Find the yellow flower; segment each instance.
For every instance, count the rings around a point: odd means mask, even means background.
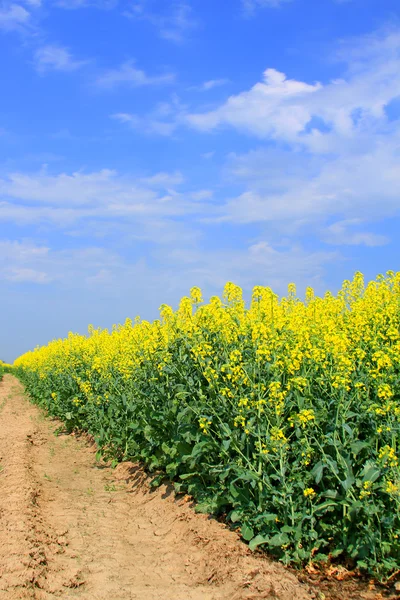
[[[389,494],[393,495],[397,495],[399,492],[399,485],[389,481],[386,482],[386,487],[385,491]]]
[[[312,499],[310,498],[313,498],[316,494],[316,493],[314,489],[310,487],[311,488],[308,488],[304,489],[303,493],[304,497]]]
[[[371,495],[371,489],[373,484],[374,483],[368,480],[363,483],[363,488],[359,495],[359,497],[361,500]]]
[[[390,385],[386,384],[383,384],[379,386],[378,391],[377,393],[379,398],[384,399],[388,399],[392,398],[394,394],[392,389],[391,389]]]
[[[199,425],[202,432],[203,433],[207,435],[209,431],[209,427],[212,423],[213,422],[204,417],[202,417],[199,421]]]
[[[385,465],[391,466],[392,467],[396,467],[398,464],[398,459],[394,449],[391,447],[387,445],[385,445],[385,446],[381,448],[378,455],[378,459]]]
[[[200,288],[198,287],[192,287],[190,291],[190,297],[193,304],[199,304],[203,302],[202,293]]]

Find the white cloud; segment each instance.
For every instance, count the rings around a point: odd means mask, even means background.
[[[314,156],[293,151],[281,151],[273,158],[273,151],[262,150],[240,157],[232,157],[229,171],[230,177],[234,176],[246,187],[244,192],[228,201],[223,210],[223,219],[241,223],[272,222],[305,224],[333,218],[338,220],[357,219],[361,214],[365,222],[371,222],[400,214],[400,198],[398,192],[400,184],[400,170],[397,165],[400,152],[400,131],[389,139],[383,136],[376,136],[356,152],[353,147],[336,156]],[[352,238],[366,244],[360,236]]]
[[[128,267],[117,253],[93,246],[69,250],[64,249],[58,250],[52,249],[47,246],[41,246],[32,242],[23,240],[1,240],[0,245],[0,280],[16,283],[35,283],[39,284],[60,283],[64,285],[70,285],[78,280],[82,283],[95,284],[109,283],[104,274],[119,271]]]
[[[291,0],[242,0],[242,4],[245,12],[248,15],[253,15],[257,8],[276,8],[280,6],[284,3]]]
[[[180,101],[176,94],[173,94],[170,102],[164,102],[160,103],[152,110],[146,114],[141,116],[129,113],[116,113],[110,117],[116,120],[127,125],[133,129],[152,135],[171,136],[175,131],[181,122],[183,113],[185,115],[187,108]]]
[[[248,90],[233,96],[214,110],[186,115],[185,120],[191,126],[203,131],[210,131],[221,126],[230,126],[255,137],[299,144],[316,152],[335,151],[343,145],[358,144],[363,137],[374,133],[387,123],[385,108],[393,99],[400,97],[400,31],[392,30],[345,45],[338,56],[340,60],[347,62],[347,68],[343,78],[323,84],[305,82],[287,78],[285,74],[270,68],[264,72],[263,80]]]
[[[118,0],[55,0],[54,5],[60,8],[72,10],[77,9],[91,7],[105,10],[113,8],[118,5]]]
[[[339,221],[328,226],[323,233],[323,239],[328,243],[336,245],[364,245],[370,247],[375,247],[384,245],[390,242],[387,236],[371,232],[354,230],[354,228],[358,228],[363,225],[363,221],[360,219],[349,219],[347,220]]]
[[[192,9],[188,4],[181,2],[175,5],[173,9],[172,14],[165,18],[158,20],[160,36],[165,39],[177,43],[181,43],[185,41],[186,37],[191,30],[197,26],[196,22],[192,16]]]
[[[292,79],[273,68],[266,69],[262,80],[248,90],[232,96],[214,109],[202,112],[191,110],[176,100],[164,105],[168,108],[163,111],[158,107],[143,117],[135,114],[118,113],[114,116],[134,128],[163,135],[171,135],[179,127],[186,126],[204,132],[210,132],[228,126],[255,138],[282,143],[317,154],[338,153],[362,149],[377,134],[390,135],[386,109],[392,101],[400,98],[400,30],[391,30],[363,38],[346,45],[342,45],[335,58],[347,63],[343,77],[326,83],[308,82]],[[207,82],[212,90],[212,83],[219,80],[211,80]]]
[[[400,198],[398,192],[400,185],[400,114],[388,117],[386,109],[400,97],[400,30],[390,30],[342,45],[336,58],[347,63],[345,77],[324,84],[296,81],[273,69],[266,70],[263,80],[249,90],[229,98],[216,109],[205,112],[182,112],[174,118],[177,124],[185,123],[205,132],[224,126],[229,126],[263,141],[268,141],[268,146],[241,156],[230,155],[225,180],[231,189],[233,182],[243,189],[230,197],[209,220],[252,224],[272,223],[277,236],[287,234],[295,238],[305,232],[330,244],[378,246],[390,241],[368,224],[400,215]]]
[[[178,1],[170,3],[165,3],[166,8],[161,11],[156,11],[152,9],[152,0],[136,0],[131,7],[125,14],[129,17],[146,21],[153,25],[156,29],[160,37],[169,41],[179,44],[185,42],[190,32],[199,25],[193,15],[193,11],[191,7],[188,3],[182,1]]]
[[[148,115],[140,117],[138,115],[126,113],[118,113],[110,116],[122,124],[126,124],[133,129],[141,131],[146,134],[152,134],[164,136],[171,136],[175,130],[177,125],[173,122],[163,121],[154,116]]]
[[[50,175],[45,171],[29,175],[17,173],[0,180],[0,220],[11,220],[14,224],[40,223],[43,236],[47,223],[83,241],[94,237],[101,238],[101,248],[94,246],[72,250],[57,250],[27,242],[9,242],[0,246],[0,277],[11,283],[34,281],[45,284],[75,286],[78,281],[79,285],[99,286],[105,289],[121,288],[121,282],[141,279],[148,288],[151,280],[157,281],[157,295],[162,294],[167,302],[170,294],[176,299],[192,285],[199,284],[209,293],[218,293],[228,279],[236,281],[248,290],[258,282],[282,288],[283,283],[295,277],[299,283],[311,278],[320,282],[326,264],[338,256],[334,252],[307,252],[293,244],[285,248],[277,248],[264,239],[241,248],[233,247],[210,250],[202,238],[204,227],[199,219],[210,215],[215,208],[214,193],[211,189],[186,190],[182,192],[175,189],[185,184],[182,174],[178,172],[163,172],[134,178],[125,178],[110,170],[86,174],[81,173]],[[118,247],[136,251],[137,243],[153,244],[145,251],[153,266],[141,265],[106,248],[109,240],[118,239]],[[62,244],[62,236],[57,243]],[[162,244],[163,250],[157,250]]]
[[[317,83],[312,85],[299,81],[287,79],[285,75],[273,69],[267,69],[264,73],[263,81],[252,87],[250,91],[229,98],[225,104],[215,110],[204,113],[192,114],[187,115],[186,119],[189,124],[201,130],[209,131],[220,125],[230,125],[260,137],[267,137],[279,135],[285,137],[291,137],[300,133],[311,118],[310,111],[303,99],[319,90],[321,86]]]
[[[39,263],[48,256],[49,249],[46,247],[40,247],[32,243],[4,240],[0,240],[0,279],[21,283],[28,282],[41,284],[50,282],[51,278],[43,271],[32,267],[33,264]]]
[[[6,263],[12,260],[16,261],[19,264],[28,261],[42,258],[48,255],[49,248],[45,246],[37,246],[36,244],[29,242],[20,242],[16,241],[0,240],[0,257],[2,262]]]
[[[268,241],[261,240],[243,248],[209,249],[190,249],[180,248],[172,250],[164,256],[170,265],[170,270],[176,264],[176,270],[182,279],[187,282],[188,286],[197,285],[207,290],[219,293],[227,281],[233,281],[242,286],[248,295],[254,285],[266,285],[270,286],[279,293],[285,293],[288,282],[295,281],[302,289],[307,285],[313,285],[319,288],[323,288],[322,281],[325,267],[331,263],[342,259],[337,252],[314,251],[309,252],[304,250],[300,245],[292,244],[283,248],[273,247]]]
[[[75,60],[67,48],[54,45],[49,45],[39,48],[36,52],[34,58],[35,66],[37,71],[42,74],[51,71],[74,71],[86,65],[88,61],[79,60]]]
[[[100,87],[108,89],[112,89],[121,85],[126,85],[136,87],[170,84],[175,81],[175,74],[171,73],[165,73],[158,75],[149,75],[144,71],[136,67],[133,60],[123,63],[118,69],[110,69],[97,78],[96,84]]]
[[[154,175],[147,177],[139,178],[138,182],[147,186],[153,189],[157,188],[166,189],[173,187],[178,186],[184,182],[184,178],[181,172],[175,171],[174,173],[160,172]]]
[[[222,78],[220,79],[216,79],[208,80],[197,86],[191,86],[189,89],[203,92],[211,90],[215,88],[223,86],[229,83],[229,79]]]
[[[12,173],[0,180],[0,220],[14,222],[19,224],[34,223],[52,223],[61,228],[69,227],[74,223],[91,220],[97,222],[106,219],[108,223],[117,222],[121,220],[143,224],[154,219],[169,221],[180,216],[198,214],[205,211],[207,198],[204,196],[201,201],[193,196],[198,190],[182,192],[177,189],[184,181],[181,173],[177,172],[168,173],[162,172],[147,176],[135,177],[121,176],[114,171],[105,169],[101,171],[89,173],[77,172],[70,174],[63,173],[52,175],[45,169],[35,174]]]
[[[340,255],[335,252],[307,251],[296,245],[278,249],[262,240],[239,249],[228,248],[212,250],[196,245],[192,247],[178,236],[170,240],[170,244],[161,251],[154,252],[150,260],[140,259],[127,259],[114,250],[103,247],[93,246],[70,249],[57,249],[36,245],[31,242],[4,240],[0,243],[0,281],[16,284],[30,283],[43,284],[76,290],[78,286],[81,296],[89,289],[95,288],[120,297],[122,289],[131,298],[136,298],[135,290],[140,290],[140,296],[156,310],[161,298],[176,305],[181,296],[188,293],[191,286],[200,284],[206,296],[221,292],[227,280],[231,280],[242,286],[246,297],[250,298],[250,291],[254,285],[268,285],[283,294],[288,282],[295,281],[302,290],[307,284],[323,291],[324,270],[331,262],[341,260]]]
[[[4,279],[12,282],[21,283],[33,283],[44,284],[48,283],[52,280],[45,272],[34,270],[35,269],[10,267],[6,269],[3,275]]]
[[[30,20],[30,14],[25,8],[18,4],[10,4],[0,9],[0,29],[7,31],[19,30],[28,24]]]

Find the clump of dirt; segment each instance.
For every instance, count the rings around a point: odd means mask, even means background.
[[[323,575],[298,574],[269,559],[261,553],[253,554],[234,532],[212,518],[194,512],[189,497],[175,496],[172,486],[151,487],[149,478],[139,465],[123,463],[113,470],[95,460],[95,448],[82,437],[70,435],[53,435],[58,424],[44,418],[43,413],[24,398],[22,386],[8,374],[0,385],[0,403],[3,407],[0,417],[0,600],[48,599],[61,597],[94,600],[157,600],[246,600],[269,599],[292,600],[371,600],[385,597],[374,587],[354,580],[338,582],[333,576],[324,580]]]

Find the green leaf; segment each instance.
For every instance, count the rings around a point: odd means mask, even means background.
[[[368,481],[375,482],[379,477],[381,473],[380,469],[374,465],[366,469],[364,469],[364,475],[362,481],[363,482]]]
[[[293,532],[295,529],[293,527],[286,525],[282,527],[281,530],[282,533],[293,533]]]
[[[354,476],[350,474],[344,481],[341,481],[341,484],[343,488],[346,492],[352,487],[355,482],[355,480]]]
[[[353,431],[347,423],[343,425],[343,429],[348,433],[349,433],[349,435],[353,436]]]
[[[345,548],[339,547],[335,549],[330,553],[333,558],[337,557],[343,553]]]
[[[320,461],[314,467],[311,472],[311,474],[314,478],[314,479],[317,484],[320,483],[321,479],[322,479],[323,471],[326,465]]]
[[[227,439],[229,440],[224,440],[222,441],[222,445],[224,449],[224,450],[228,450],[231,444],[232,439]]]
[[[313,512],[315,513],[318,511],[325,510],[329,508],[335,507],[337,506],[336,503],[330,502],[325,502],[315,507]]]
[[[241,532],[242,536],[246,541],[250,541],[254,536],[254,532],[252,528],[245,524],[241,527]]]
[[[254,551],[258,546],[269,542],[269,538],[261,535],[258,535],[252,539],[249,543],[249,546],[250,550]]]
[[[329,489],[324,493],[324,495],[326,498],[330,498],[334,499],[337,498],[338,494],[337,490]]]
[[[351,450],[354,456],[357,456],[359,452],[365,448],[366,448],[370,445],[366,442],[362,441],[356,441],[350,445]]]
[[[233,483],[232,482],[229,486],[229,491],[232,497],[232,498],[236,499],[239,495],[239,491],[238,491]]]
[[[260,515],[262,521],[269,522],[276,521],[277,517],[277,515],[273,513],[265,513],[267,514]]]
[[[196,473],[188,473],[184,474],[180,474],[179,477],[181,480],[185,480],[195,476],[198,474]]]
[[[168,455],[170,454],[170,449],[168,445],[164,442],[163,442],[161,446],[162,449],[165,454]]]
[[[285,533],[279,533],[270,538],[268,542],[270,546],[281,546],[286,544],[289,542],[289,538],[287,534]]]

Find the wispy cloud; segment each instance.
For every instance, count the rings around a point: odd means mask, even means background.
[[[90,246],[67,250],[56,250],[44,245],[40,245],[30,241],[20,240],[1,240],[0,245],[0,281],[4,280],[15,284],[32,283],[41,285],[59,283],[63,285],[70,285],[78,279],[82,285],[106,285],[110,283],[110,273],[118,273],[133,267],[125,264],[117,253],[100,247]]]
[[[198,21],[194,18],[192,8],[187,2],[179,2],[165,3],[159,11],[154,6],[153,0],[137,0],[125,14],[129,17],[146,21],[155,27],[160,37],[172,42],[180,44],[186,41],[191,31],[195,29],[198,25]]]
[[[199,91],[203,92],[211,90],[215,88],[223,86],[229,83],[229,79],[223,78],[219,79],[216,79],[208,80],[199,85],[195,86],[192,86],[188,89],[192,90]]]
[[[150,135],[171,136],[174,132],[176,128],[176,124],[173,122],[162,121],[156,117],[150,116],[139,117],[139,115],[127,113],[118,113],[111,115],[111,118],[118,121],[123,124],[125,124],[134,129]]]
[[[156,217],[166,219],[203,212],[206,208],[204,204],[193,198],[189,189],[184,194],[175,189],[183,183],[182,175],[178,172],[168,173],[158,173],[145,177],[125,177],[112,170],[105,169],[100,171],[89,173],[77,172],[70,174],[63,173],[52,175],[45,170],[33,174],[13,173],[0,180],[0,220],[21,223],[56,223],[61,228],[84,219],[102,219],[106,218],[110,220],[128,219],[140,222]]]
[[[107,10],[116,7],[118,4],[118,0],[56,0],[54,3],[57,7],[65,9],[71,10],[88,7],[92,7]]]
[[[18,4],[5,4],[0,10],[0,30],[9,31],[21,30],[25,26],[29,23],[31,16],[29,12],[22,6]]]
[[[14,282],[21,283],[30,283],[45,284],[50,282],[51,280],[47,273],[33,269],[28,268],[14,267],[8,267],[3,274],[4,279]]]
[[[360,231],[360,229],[364,224],[363,219],[355,218],[336,222],[326,228],[323,233],[323,240],[328,243],[335,245],[364,245],[370,247],[375,247],[388,244],[390,240],[387,236],[367,231]]]
[[[99,87],[107,89],[112,89],[121,85],[136,87],[171,84],[175,81],[175,74],[169,72],[158,75],[149,75],[143,70],[136,67],[135,62],[132,60],[124,63],[119,67],[115,69],[111,69],[105,72],[97,78],[96,83]]]
[[[290,224],[292,233],[312,224],[314,235],[318,234],[321,224],[328,222],[347,222],[346,231],[342,225],[332,227],[325,233],[332,241],[335,233],[337,241],[341,246],[345,235],[351,234],[351,238],[365,244],[367,239],[359,236],[359,227],[355,228],[358,235],[353,235],[355,220],[363,214],[363,224],[396,216],[400,211],[400,200],[397,190],[400,185],[400,172],[398,168],[398,156],[400,152],[400,133],[399,128],[390,140],[383,136],[366,142],[363,149],[350,148],[337,156],[304,154],[294,150],[261,150],[233,159],[230,171],[230,182],[235,175],[242,181],[244,191],[227,202],[221,218],[239,223],[276,223],[276,227],[282,231]]]
[[[245,14],[249,16],[254,14],[257,8],[276,8],[287,2],[292,0],[242,0],[242,4]]]
[[[44,246],[38,246],[33,243],[16,241],[0,240],[0,279],[18,283],[25,283],[25,282],[42,284],[50,282],[51,279],[46,272],[32,265],[44,260],[48,256],[49,248]]]
[[[280,293],[285,292],[285,282],[296,281],[301,288],[314,283],[318,288],[326,266],[335,261],[341,260],[340,253],[333,251],[306,251],[299,245],[292,243],[283,247],[275,247],[263,238],[241,248],[221,248],[212,250],[205,248],[172,248],[168,253],[164,253],[164,259],[170,266],[170,271],[174,266],[184,282],[188,281],[189,285],[196,283],[207,290],[214,290],[219,292],[228,280],[237,282],[248,292],[261,281],[268,281],[268,284]]]
[[[35,52],[34,59],[35,68],[41,75],[49,71],[75,71],[88,64],[88,60],[80,60],[74,59],[72,55],[68,49],[64,47],[53,45],[47,45],[40,48]]]
[[[173,135],[180,123],[183,115],[186,114],[187,107],[182,103],[176,94],[172,94],[170,102],[163,102],[158,104],[155,108],[144,115],[139,115],[131,113],[116,113],[110,116],[116,120],[123,124],[125,124],[131,128],[146,134],[152,135],[169,136]]]

